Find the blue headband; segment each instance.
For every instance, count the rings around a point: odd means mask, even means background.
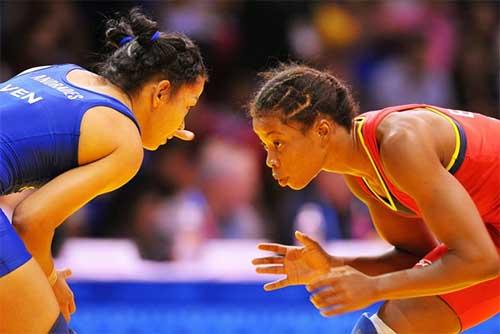
[[[135,38],[132,36],[126,36],[122,38],[119,42],[119,46],[122,46],[133,40]]]
[[[152,35],[151,40],[153,42],[159,39],[160,37],[160,31],[157,31]]]

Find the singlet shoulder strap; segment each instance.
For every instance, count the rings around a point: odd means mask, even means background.
[[[87,71],[87,70],[83,68],[78,65],[72,64],[59,65],[58,71],[59,79],[68,85],[74,88],[91,94],[100,97],[97,101],[88,106],[89,109],[95,106],[106,106],[116,110],[132,120],[140,132],[141,132],[140,126],[131,110],[122,102],[115,98],[109,95],[104,94],[82,87],[76,85],[72,83],[67,79],[67,75],[72,71],[77,69]]]
[[[14,76],[17,77],[23,76],[34,72],[35,72],[51,68],[52,67],[57,66],[55,65],[47,65],[43,66],[39,66],[27,69],[21,72]]]

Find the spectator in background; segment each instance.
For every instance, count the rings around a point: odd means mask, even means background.
[[[373,19],[375,33],[373,37],[382,42],[380,46],[382,55],[381,61],[374,63],[368,89],[369,93],[368,104],[375,108],[381,108],[391,105],[410,103],[425,103],[439,105],[455,105],[455,97],[452,91],[450,71],[455,53],[456,37],[456,27],[450,17],[449,6],[415,1],[403,1],[395,3],[387,1],[381,3],[374,12]]]
[[[203,145],[197,163],[192,163],[187,150],[178,148],[158,159],[155,168],[159,188],[170,183],[174,190],[171,194],[166,196],[154,191],[147,191],[141,195],[131,217],[135,235],[143,257],[160,260],[170,259],[186,260],[195,258],[203,242],[212,238],[263,238],[263,228],[262,219],[253,204],[259,191],[258,173],[256,155],[254,151],[223,139],[214,139]]]
[[[392,105],[398,105],[412,103],[424,103],[436,105],[453,105],[453,101],[449,76],[447,72],[432,71],[427,65],[425,61],[425,50],[427,46],[425,39],[421,36],[417,34],[415,35],[403,35],[397,42],[401,48],[399,52],[389,57],[375,68],[370,84],[370,98],[374,108],[382,108]]]
[[[203,149],[200,161],[200,187],[209,207],[209,217],[214,220],[213,230],[208,232],[214,236],[225,238],[258,238],[263,236],[262,223],[261,219],[253,207],[257,195],[260,190],[257,153],[251,149],[221,139],[217,139],[207,144]]]
[[[2,30],[5,29],[2,51],[2,56],[6,59],[12,73],[18,73],[27,68],[48,64],[65,63],[84,63],[89,36],[86,29],[82,29],[85,21],[74,2],[56,1],[46,1],[42,2],[7,2],[6,9],[15,13],[15,15],[4,15],[6,23]]]
[[[326,205],[330,206],[335,213],[335,218],[333,221],[338,223],[341,233],[336,239],[364,239],[374,237],[374,232],[368,212],[365,206],[356,198],[352,194],[347,187],[342,177],[338,175],[330,173],[321,173],[316,180],[318,191],[322,200]],[[332,235],[329,239],[335,239]]]
[[[500,31],[499,27],[500,17],[500,2],[493,3],[479,2],[474,4],[468,3],[463,4],[462,18],[460,22],[460,29],[462,37],[460,41],[459,50],[454,69],[455,85],[459,98],[459,104],[463,109],[485,114],[496,118],[500,118],[498,77],[499,69]]]
[[[365,206],[351,194],[342,178],[337,175],[329,173],[320,173],[310,186],[299,192],[294,192],[281,189],[284,194],[281,200],[280,206],[282,214],[281,220],[285,222],[289,231],[300,230],[323,241],[329,241],[343,239],[365,239],[374,237],[373,229],[369,215]]]

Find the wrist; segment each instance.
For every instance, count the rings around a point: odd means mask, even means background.
[[[49,284],[53,287],[55,284],[57,280],[58,276],[57,277],[57,272],[55,268],[55,266],[47,278],[49,282]]]
[[[373,281],[374,293],[375,296],[377,300],[384,300],[388,298],[386,298],[385,281],[385,275],[378,275],[376,276],[372,276]]]
[[[329,257],[330,267],[338,267],[346,265],[345,260],[344,258],[340,257],[332,256],[330,255]]]

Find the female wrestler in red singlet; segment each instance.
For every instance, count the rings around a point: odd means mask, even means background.
[[[305,246],[300,248],[274,244],[260,244],[259,248],[277,253],[272,256],[253,260],[259,273],[287,275],[283,279],[265,285],[267,291],[295,284],[307,284],[313,304],[327,316],[362,308],[376,301],[387,301],[373,318],[360,319],[355,329],[362,333],[456,333],[471,327],[496,314],[500,306],[499,252],[500,248],[500,141],[500,121],[475,113],[416,104],[393,107],[356,116],[356,107],[347,88],[331,75],[305,66],[288,65],[269,72],[265,76],[267,80],[259,90],[250,108],[254,129],[267,150],[267,164],[280,184],[297,190],[303,188],[321,171],[342,173],[352,192],[366,204],[379,234],[394,247],[387,253],[372,257],[342,258],[328,255],[317,243],[299,232],[295,235]]]

